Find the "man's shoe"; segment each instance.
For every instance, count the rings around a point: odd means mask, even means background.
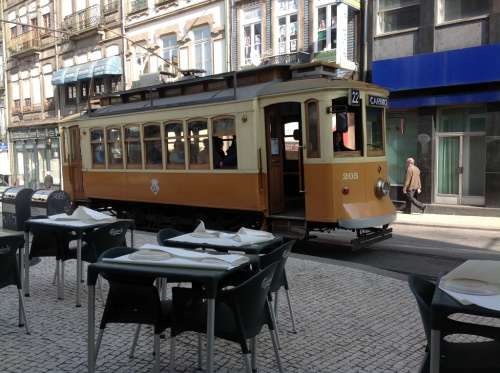
[[[427,208],[427,206],[424,206],[422,210],[422,216],[424,214]]]

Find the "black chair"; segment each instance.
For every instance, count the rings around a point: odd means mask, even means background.
[[[82,262],[95,263],[101,254],[109,249],[120,246],[126,246],[126,235],[127,231],[130,227],[130,222],[126,221],[116,221],[103,226],[83,235],[82,240],[81,256]],[[77,248],[70,248],[68,244],[65,244],[62,249],[61,258],[62,262],[61,269],[61,280],[62,296],[63,298],[64,284],[64,262],[70,259],[77,259]],[[100,288],[101,296],[104,303],[104,298],[101,284],[99,276],[98,280]]]
[[[268,297],[271,309],[274,313],[276,322],[277,324],[278,316],[277,312],[278,308],[278,291],[282,288],[284,288],[286,293],[292,326],[293,332],[297,333],[289,289],[285,268],[286,262],[293,246],[297,240],[291,240],[267,254],[260,257],[260,264],[261,268],[265,268],[275,262],[279,262],[279,264],[274,275],[270,288]],[[272,305],[272,297],[274,293],[274,311]],[[279,335],[277,336],[279,341]]]
[[[252,363],[255,363],[256,343],[256,338],[265,324],[269,327],[277,360],[279,371],[283,372],[271,311],[268,305],[267,297],[272,278],[278,264],[278,262],[255,274],[250,279],[235,287],[218,291],[215,301],[215,322],[214,333],[216,337],[241,344],[241,351],[244,355],[247,372],[251,373],[255,366],[251,366],[249,355],[250,351],[247,344],[248,339],[252,339]],[[176,337],[186,331],[191,331],[205,334],[207,329],[207,302],[204,298],[204,291],[196,289],[175,287],[172,291],[173,295],[173,306],[171,336],[170,372],[174,371]]]
[[[451,372],[455,373],[476,372],[486,373],[493,372],[500,372],[500,328],[462,322],[450,319],[448,319],[441,329],[441,335],[440,348],[441,352],[440,361],[440,372]],[[419,372],[429,372],[430,368],[431,318],[431,304],[436,285],[422,277],[412,273],[408,278],[408,282],[411,290],[417,301],[418,306],[427,340],[427,344],[423,361],[420,368]],[[452,342],[444,338],[453,334],[466,334],[476,336],[481,336],[490,339],[483,342]]]
[[[159,245],[164,246],[164,240],[179,236],[184,234],[184,233],[172,228],[162,228],[157,234],[157,241]]]
[[[21,319],[21,313],[18,326],[20,327],[25,326],[27,334],[30,334],[24,299],[22,292],[21,282],[19,270],[16,258],[16,254],[19,248],[24,245],[24,238],[13,236],[4,236],[0,238],[0,289],[12,285],[17,286],[19,299],[19,305],[24,320],[24,324]]]
[[[134,339],[129,356],[132,359],[142,323],[143,324],[152,325],[154,329],[154,338],[155,372],[160,372],[160,334],[166,330],[171,324],[172,301],[160,301],[157,289],[153,284],[155,279],[154,277],[141,276],[126,276],[106,273],[104,271],[101,276],[108,281],[110,287],[100,326],[95,352],[95,358],[96,360],[106,325],[110,323],[133,324],[138,324],[136,330]],[[103,253],[98,259],[98,262],[105,258],[114,258],[132,253],[139,250],[129,247],[115,247]]]

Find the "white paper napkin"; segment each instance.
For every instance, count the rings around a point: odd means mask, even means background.
[[[104,214],[94,210],[81,206],[80,206],[70,215],[64,214],[66,213],[51,216],[50,218],[56,220],[70,220],[91,221],[95,221],[104,222],[108,221],[111,222],[116,221],[116,217]]]
[[[201,221],[199,225],[196,228],[191,234],[191,236],[196,237],[202,238],[207,237],[220,237],[222,233],[214,230],[208,230],[206,229],[203,221]]]

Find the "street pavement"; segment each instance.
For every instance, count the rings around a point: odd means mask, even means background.
[[[424,353],[426,341],[416,302],[403,275],[356,264],[292,254],[287,263],[287,272],[298,333],[293,334],[285,294],[281,291],[278,315],[282,347],[281,354],[285,372],[308,373],[356,372],[376,373],[399,372],[417,372]],[[66,262],[66,279],[65,300],[58,300],[52,280],[55,268],[55,258],[43,258],[30,268],[30,297],[26,298],[31,334],[27,335],[24,328],[18,327],[17,291],[14,287],[0,288],[0,372],[87,372],[87,288],[83,285],[82,308],[75,308],[75,261]],[[134,358],[127,357],[136,326],[110,324],[106,329],[97,361],[96,372],[152,372],[154,364],[152,329],[143,326]],[[450,226],[500,230],[500,217],[464,217],[414,213],[410,215],[398,214],[397,224],[429,225],[446,224]],[[216,339],[215,352],[215,371],[221,373],[245,371],[239,345]],[[177,338],[176,372],[195,372],[197,365],[197,336],[192,333],[185,333]],[[264,327],[258,339],[258,366],[261,373],[278,371],[268,330]],[[162,372],[168,372],[170,340],[168,336],[161,341],[161,360]],[[135,246],[140,247],[147,243],[156,244],[155,233],[134,232]],[[96,295],[96,328],[103,311],[98,289]],[[103,281],[105,295],[107,291],[106,281]],[[489,320],[499,327],[500,322]]]

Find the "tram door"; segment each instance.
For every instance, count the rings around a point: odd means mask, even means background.
[[[80,146],[79,126],[74,126],[69,128],[69,145],[70,149],[69,160],[70,176],[72,184],[74,196],[74,200],[84,199],[83,183],[82,170],[81,168],[82,164]]]
[[[276,214],[284,212],[285,208],[283,177],[283,131],[281,123],[281,116],[280,107],[277,105],[271,105],[265,109],[266,122],[267,158],[269,201],[269,214]]]

